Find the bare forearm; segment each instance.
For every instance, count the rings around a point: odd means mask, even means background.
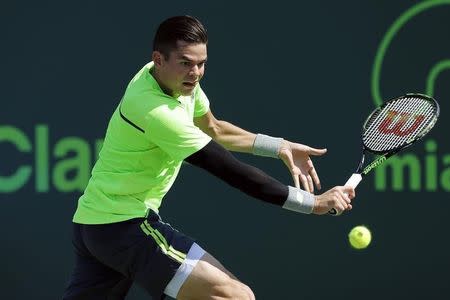
[[[256,137],[256,134],[249,132],[230,123],[225,121],[219,120],[217,124],[216,128],[212,128],[209,134],[214,140],[228,150],[233,151],[239,152],[252,153],[253,144]]]

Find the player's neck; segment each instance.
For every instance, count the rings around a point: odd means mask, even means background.
[[[168,95],[172,97],[177,98],[179,95],[176,94],[164,84],[164,81],[161,75],[156,68],[154,68],[150,70],[150,73],[154,78],[157,82],[163,92]]]

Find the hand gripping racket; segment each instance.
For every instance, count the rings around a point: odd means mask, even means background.
[[[362,133],[362,156],[359,164],[355,172],[344,185],[355,188],[366,174],[381,164],[391,156],[408,147],[423,137],[432,129],[438,118],[440,110],[437,101],[431,97],[421,94],[406,94],[406,95],[387,101],[373,111],[366,120],[363,126]],[[366,152],[369,152],[379,156],[368,165],[363,168]],[[329,214],[335,216],[341,214],[334,208],[329,211]]]

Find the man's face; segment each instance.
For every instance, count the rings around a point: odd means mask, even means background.
[[[153,54],[153,59],[158,70],[160,84],[165,92],[175,97],[180,95],[187,96],[191,95],[194,89],[204,74],[205,68],[205,64],[207,57],[207,49],[206,44],[199,43],[195,44],[187,43],[183,41],[177,41],[177,49],[171,51],[169,57],[166,57],[162,54],[156,51]]]

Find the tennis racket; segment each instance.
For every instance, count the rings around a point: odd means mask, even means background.
[[[429,96],[421,94],[406,94],[406,95],[387,101],[373,111],[366,120],[362,129],[362,156],[359,164],[355,172],[344,185],[354,187],[355,189],[365,175],[388,159],[389,157],[410,146],[424,136],[432,129],[438,118],[440,110],[439,106],[436,100]],[[369,152],[379,156],[364,168],[365,155]],[[337,210],[333,208],[328,213],[335,216],[340,214]]]

